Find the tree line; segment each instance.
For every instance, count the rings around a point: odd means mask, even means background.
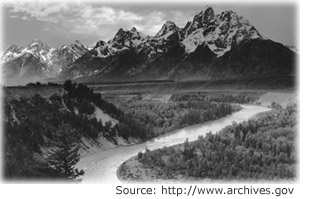
[[[135,119],[129,114],[124,113],[123,111],[118,108],[112,103],[107,101],[102,98],[100,93],[96,93],[90,88],[85,85],[81,84],[74,83],[73,84],[71,80],[67,80],[64,84],[64,88],[67,92],[68,98],[73,99],[86,100],[93,103],[106,113],[119,121],[113,128],[112,132],[118,132],[118,135],[123,137],[126,139],[130,137],[137,137],[143,139],[143,140],[147,138],[147,133],[148,131],[146,126],[139,121]],[[84,105],[79,102],[78,105]]]
[[[198,140],[190,143],[187,141],[180,146],[165,148],[138,154],[138,160],[147,168],[151,168],[158,173],[159,178],[173,178],[178,175],[188,178],[190,177],[218,179],[264,179],[268,180],[281,179],[291,179],[296,177],[296,161],[297,154],[295,146],[296,144],[296,105],[291,105],[284,109],[281,108],[256,120],[250,120],[240,124],[234,123],[226,127],[216,134],[208,133],[204,136],[200,136]]]
[[[89,137],[96,137],[100,131],[104,128],[101,122],[85,114],[79,115],[68,109],[64,104],[64,99],[60,96],[54,95],[47,99],[41,97],[39,94],[27,99],[25,98],[15,99],[5,103],[5,115],[6,119],[4,123],[4,141],[5,145],[4,150],[4,177],[7,179],[43,179],[74,180],[78,179],[78,176],[83,174],[83,172],[74,168],[75,163],[79,160],[78,152],[80,139],[82,136]]]
[[[183,94],[176,94],[171,97],[171,100],[174,101],[185,101],[189,102],[196,101],[208,101],[217,102],[236,103],[242,104],[245,103],[249,103],[253,102],[258,98],[254,96],[256,95],[246,94],[238,94],[234,95],[230,94],[209,93],[197,92],[199,93]]]
[[[233,113],[241,109],[240,105],[232,104],[225,102],[214,102],[203,98],[198,100],[190,100],[181,98],[170,100],[167,102],[160,102],[157,100],[144,100],[141,95],[135,95],[133,96],[124,97],[114,96],[110,96],[106,97],[106,100],[114,104],[127,115],[130,115],[131,120],[135,120],[137,124],[144,127],[144,131],[146,132],[146,138],[150,138],[158,136],[177,129],[192,125],[217,119]]]
[[[102,135],[112,142],[116,142],[114,139],[117,134],[126,135],[127,130],[132,133],[128,136],[137,136],[137,133],[142,134],[141,130],[136,126],[134,122],[128,121],[129,125],[125,123],[121,122],[114,126],[109,122],[103,123],[94,117],[95,105],[114,116],[122,118],[122,112],[116,108],[113,104],[103,101],[99,95],[94,93],[84,85],[76,84],[72,84],[70,88],[66,87],[67,91],[64,95],[55,94],[48,98],[44,98],[37,94],[31,97],[8,100],[4,99],[4,141],[5,145],[4,150],[4,167],[3,174],[6,179],[44,179],[75,180],[84,172],[73,168],[79,158],[78,151],[81,137],[95,139],[100,135]],[[67,81],[66,86],[71,85]],[[41,86],[37,84],[35,86]]]
[[[83,172],[74,168],[75,163],[78,161],[79,157],[78,153],[79,143],[82,137],[93,139],[103,136],[112,142],[116,142],[114,138],[120,136],[126,139],[130,137],[135,137],[144,140],[154,137],[174,129],[222,117],[240,109],[240,107],[223,102],[213,102],[205,99],[185,101],[187,99],[181,99],[167,103],[144,103],[140,100],[135,99],[131,102],[123,101],[119,103],[111,102],[103,98],[99,93],[95,93],[92,89],[82,84],[77,84],[69,80],[64,83],[63,87],[65,91],[63,95],[55,94],[48,98],[44,98],[37,94],[31,97],[8,100],[4,100],[4,135],[3,137],[5,145],[4,152],[4,177],[8,179],[41,178],[46,178],[66,180],[77,180]],[[97,107],[118,121],[118,123],[114,125],[110,122],[103,123],[94,117],[94,112]],[[56,86],[53,84],[48,84],[35,83],[27,85],[32,87],[49,86]]]

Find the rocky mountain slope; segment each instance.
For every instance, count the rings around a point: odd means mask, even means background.
[[[167,21],[155,36],[148,36],[141,33],[134,27],[129,30],[119,29],[114,38],[108,41],[98,41],[94,47],[89,50],[78,42],[60,49],[49,48],[37,41],[24,48],[13,46],[9,47],[3,56],[4,64],[4,72],[8,78],[17,77],[58,77],[62,80],[73,79],[80,81],[109,81],[132,80],[199,80],[222,79],[238,79],[256,77],[295,76],[297,54],[288,47],[264,37],[249,21],[233,11],[226,11],[216,15],[211,7],[207,7],[192,18],[183,28],[179,28],[173,21]]]
[[[207,7],[202,11],[194,16],[193,20],[188,22],[184,28],[177,27],[175,23],[171,21],[166,22],[155,36],[145,36],[138,32],[136,28],[127,31],[122,29],[118,31],[113,39],[107,42],[99,41],[94,48],[71,64],[67,69],[62,72],[62,78],[79,79],[86,81],[101,81],[125,79],[137,80],[162,79],[188,80],[195,79],[219,79],[267,76],[281,76],[294,75],[296,54],[292,50],[281,44],[273,41],[261,35],[255,27],[251,25],[249,21],[236,13],[232,11],[226,11],[216,15],[211,7]]]
[[[50,77],[57,77],[61,71],[88,51],[86,47],[78,41],[76,41],[70,45],[64,45],[59,49],[51,47],[44,43],[37,38],[26,47],[21,47],[14,45],[9,46],[4,52],[2,56],[2,60],[3,64],[2,71],[6,79],[12,79],[10,80],[19,79],[25,79],[25,81],[33,79],[42,79]]]

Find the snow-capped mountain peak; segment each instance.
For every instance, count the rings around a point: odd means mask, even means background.
[[[123,30],[125,29],[120,28],[112,40],[112,42],[110,39],[109,43],[111,43],[113,48],[121,49],[125,47],[130,47],[131,45],[131,40],[132,32],[128,31]]]
[[[129,30],[125,30],[121,28],[118,31],[112,40],[111,39],[108,43],[115,43],[122,45],[131,46],[132,44],[131,45],[132,40],[142,40],[146,38],[142,35],[144,34],[141,35],[139,31],[134,27]]]
[[[115,35],[113,39],[109,40],[107,43],[101,40],[97,42],[94,48],[93,48],[92,52],[96,52],[92,55],[94,56],[102,58],[106,58],[110,56],[110,55],[114,55],[125,50],[127,50],[133,48],[138,48],[138,49],[142,47],[141,45],[145,44],[147,41],[148,37],[143,34],[142,34],[134,27],[129,30],[125,30],[122,28],[119,29]]]
[[[53,77],[58,75],[63,69],[87,52],[89,51],[84,45],[77,41],[70,45],[64,45],[59,49],[50,47],[39,39],[35,39],[26,47],[19,47],[15,45],[9,46],[5,51],[2,57],[2,61],[7,67],[6,71],[10,71],[10,76],[19,76],[25,73],[18,73],[13,72],[13,68],[17,69],[19,68],[15,66],[21,64],[21,70],[25,65],[29,65],[32,71],[31,74],[39,74],[39,76]],[[9,66],[14,66],[11,70]]]
[[[188,35],[194,31],[198,29],[208,25],[214,18],[215,16],[214,11],[212,7],[207,6],[204,10],[195,15],[192,21],[187,23],[185,27],[184,28],[186,32],[186,35]]]
[[[100,46],[105,46],[106,44],[107,43],[102,40],[101,40],[96,43],[94,48],[96,48]]]
[[[96,56],[98,57],[105,58],[110,55],[109,49],[108,48],[108,44],[105,42],[101,40],[99,41],[98,41],[92,51],[96,52]]]
[[[5,49],[2,55],[2,60],[0,61],[5,62],[6,62],[18,56],[18,54],[19,56],[23,48],[15,45],[11,45]]]
[[[74,43],[76,45],[80,46],[84,46],[79,40],[75,40]]]
[[[134,27],[133,26],[130,30],[130,32],[138,32],[136,28]]]
[[[133,26],[130,30],[130,31],[132,35],[131,37],[133,41],[134,40],[136,39],[141,40],[146,39],[147,36],[142,33],[141,33],[134,27]]]
[[[192,22],[188,23],[185,28],[186,34],[186,38],[182,42],[186,52],[189,53],[193,52],[200,45],[204,45],[208,46],[211,51],[218,56],[221,56],[231,49],[233,45],[234,46],[238,44],[242,41],[252,39],[263,38],[255,28],[254,26],[250,25],[249,21],[240,16],[235,12],[230,10],[226,11],[214,16],[213,8],[208,7],[206,10],[202,11],[195,16]]]
[[[49,50],[50,47],[48,46],[39,39],[36,39],[30,43],[27,48],[26,51],[30,53],[36,54],[39,53],[42,49],[43,51],[45,50]]]
[[[43,46],[44,44],[40,39],[36,38],[27,46]]]
[[[160,30],[155,36],[155,38],[166,37],[166,38],[170,35],[178,31],[179,29],[173,21],[166,21],[165,23]]]
[[[39,40],[35,40],[27,48],[21,48],[14,46],[7,48],[2,60],[11,60],[18,59],[18,61],[5,63],[9,76],[13,76],[23,67],[28,64],[28,69],[37,64],[42,70],[52,72],[62,78],[100,78],[117,78],[122,77],[147,79],[148,77],[163,79],[188,77],[192,74],[194,78],[198,74],[203,78],[212,78],[216,76],[221,77],[225,72],[226,77],[242,75],[252,75],[256,72],[263,75],[267,73],[274,74],[283,71],[287,74],[290,72],[293,58],[292,52],[285,47],[262,36],[250,22],[235,12],[230,10],[215,14],[213,8],[208,6],[195,15],[183,28],[179,28],[173,21],[166,21],[155,36],[147,36],[140,32],[134,27],[128,30],[120,28],[112,39],[106,42],[101,40],[93,44],[91,49],[86,47],[78,41],[68,45],[64,45],[59,49],[51,48]],[[285,70],[278,70],[279,66],[286,66]],[[23,56],[21,60],[17,58]],[[251,69],[246,69],[250,65]],[[39,74],[47,74],[42,72]]]
[[[214,17],[215,16],[213,8],[209,6],[206,6],[204,10],[203,12],[202,10],[202,23],[204,24],[208,24]]]
[[[88,52],[87,46],[86,48],[79,40],[75,40],[73,44],[67,45],[66,44],[65,48],[62,48],[61,51],[62,54],[66,54],[72,56],[72,60],[74,61],[80,57],[87,52]]]

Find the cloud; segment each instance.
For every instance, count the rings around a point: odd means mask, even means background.
[[[159,11],[154,11],[150,13],[145,17],[143,19],[140,23],[136,23],[131,25],[135,27],[136,27],[138,31],[140,31],[148,35],[153,35],[157,33],[165,22],[164,17],[165,19],[165,14]]]
[[[13,15],[9,16],[9,18],[16,18],[20,17],[16,15]]]
[[[19,18],[23,20],[34,20],[52,23],[64,28],[64,32],[70,32],[74,34],[86,34],[84,33],[100,35],[102,31],[111,32],[106,30],[111,27],[115,32],[115,27],[119,28],[123,26],[121,25],[136,24],[140,22],[144,19],[144,16],[128,11],[121,9],[117,9],[103,5],[93,4],[81,4],[66,2],[50,2],[46,3],[30,2],[18,2],[12,3],[6,5],[8,9],[10,14],[10,18]]]
[[[115,24],[123,22],[139,21],[143,19],[143,17],[136,14],[132,12],[126,11],[119,9],[115,9],[111,7],[104,6],[94,7],[93,5],[90,5],[79,8],[78,16],[79,15],[80,16],[79,20],[86,21],[94,23],[99,25],[103,24],[107,24],[107,25],[111,24]]]
[[[12,3],[6,4],[9,9],[9,12],[14,13],[23,13],[24,15],[25,16],[30,17],[37,20],[56,23],[60,23],[59,22],[63,16],[63,12],[64,13],[68,12],[70,8],[67,3],[60,3],[52,2],[48,3],[28,2],[16,2]],[[28,18],[23,18],[26,19]]]
[[[102,4],[84,4],[65,1],[63,2],[49,2],[45,3],[33,2],[21,2],[11,3],[7,5],[11,18],[16,17],[20,17],[21,20],[35,20],[50,23],[49,28],[44,30],[45,32],[50,31],[57,31],[62,34],[71,34],[83,37],[92,37],[92,36],[106,40],[111,39],[115,34],[119,28],[129,29],[132,27],[136,27],[139,31],[149,35],[155,35],[160,29],[167,19],[175,21],[177,25],[183,26],[188,19],[188,14],[177,11],[170,10],[170,11],[147,10],[131,11],[125,8],[122,9]]]
[[[80,7],[76,9],[76,13],[73,19],[69,19],[65,25],[71,27],[71,32],[74,33],[81,34],[85,32],[100,35],[102,35],[104,31],[106,35],[108,32],[110,36],[111,31],[115,31],[119,28],[123,27],[123,25],[133,24],[138,23],[142,21],[144,17],[133,12],[123,10],[105,6],[100,6],[88,5],[86,6]]]
[[[23,20],[30,20],[30,18],[28,16],[24,16],[20,18]]]
[[[7,5],[10,13],[19,13],[37,20],[41,21],[57,23],[63,23],[67,21],[84,22],[92,23],[100,25],[103,24],[116,24],[120,22],[133,21],[139,21],[143,19],[143,17],[131,12],[120,9],[114,9],[114,8],[102,5],[95,5],[75,4],[68,2],[59,3],[52,2],[48,3],[22,2],[15,3],[11,3]],[[13,17],[18,15],[10,15]]]
[[[169,18],[174,19],[174,21],[178,26],[183,27],[185,26],[187,22],[193,20],[193,16],[197,13],[193,12],[186,12],[176,11],[172,11],[167,14],[169,14]]]

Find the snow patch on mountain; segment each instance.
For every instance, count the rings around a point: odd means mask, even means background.
[[[103,41],[98,41],[95,46],[95,47],[90,51],[95,53],[94,57],[105,58],[115,55],[125,50],[127,50],[133,48],[141,49],[142,47],[147,41],[148,36],[146,36],[137,31],[137,30],[134,26],[133,28],[129,30],[119,29],[114,38],[108,41],[107,43]]]
[[[253,26],[251,26],[248,20],[243,18],[242,16],[238,16],[235,12],[231,11],[226,11],[214,16],[213,8],[207,6],[206,10],[199,13],[194,17],[192,22],[188,22],[188,23],[185,27],[186,35],[185,39],[181,43],[184,48],[186,53],[190,53],[194,52],[198,45],[207,45],[211,51],[213,51],[218,57],[223,55],[230,50],[233,46],[237,45],[242,41],[246,39],[255,39],[260,38],[264,39]]]
[[[185,50],[186,53],[190,53],[194,52],[199,45],[204,43],[205,42],[205,38],[203,34],[203,30],[201,29],[194,32],[188,36],[181,42],[185,49]]]
[[[9,46],[3,53],[1,62],[7,65],[6,71],[12,76],[13,72],[13,69],[10,69],[10,63],[16,67],[16,64],[20,63],[20,69],[19,73],[14,76],[22,77],[26,72],[24,69],[24,64],[31,63],[32,67],[32,72],[34,76],[36,72],[40,72],[39,77],[43,74],[47,77],[57,77],[64,67],[78,59],[88,51],[86,47],[78,41],[76,41],[70,45],[64,45],[59,49],[51,47],[44,43],[38,39],[37,38],[26,47],[19,47],[15,45]],[[37,62],[39,66],[35,66]],[[19,60],[17,59],[22,58]]]

